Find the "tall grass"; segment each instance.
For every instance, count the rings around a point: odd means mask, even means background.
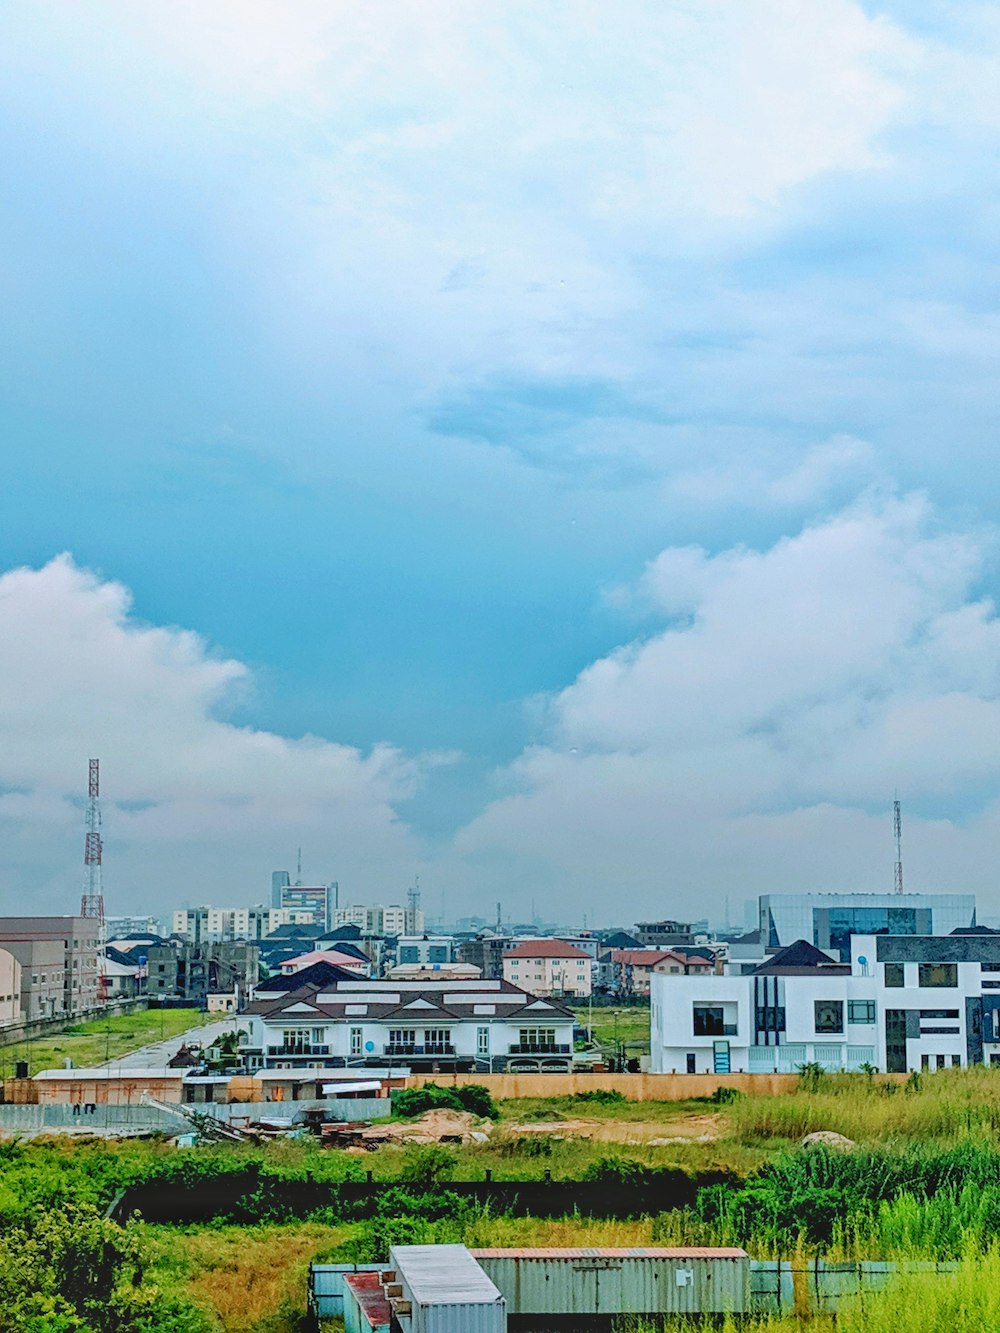
[[[816,1130],[833,1130],[866,1145],[891,1141],[955,1142],[968,1136],[996,1145],[1000,1140],[1000,1071],[983,1067],[974,1069],[942,1071],[917,1077],[905,1084],[881,1082],[859,1075],[825,1076],[814,1090],[804,1086],[795,1092],[779,1096],[748,1096],[727,1108],[729,1133],[745,1144],[777,1139],[797,1140]]]

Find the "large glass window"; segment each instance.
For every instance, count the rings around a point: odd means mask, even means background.
[[[697,1005],[693,1006],[693,1035],[700,1035],[720,1036],[724,1034],[724,1012],[722,1006]]]
[[[886,963],[884,970],[884,983],[887,988],[902,988],[905,984],[905,978],[904,965],[900,963]]]
[[[842,1001],[834,1001],[818,1000],[814,1002],[815,1024],[815,1032],[824,1034],[843,1033],[843,1014],[844,1006]]]
[[[918,983],[921,988],[956,988],[958,983],[957,964],[951,963],[928,963],[919,965],[918,972]]]
[[[851,956],[850,937],[857,934],[872,935],[886,934],[903,935],[913,935],[917,933],[916,908],[885,908],[836,907],[829,910],[829,947],[838,951],[841,961],[849,961]],[[818,932],[814,930],[814,944],[824,947],[816,936]]]
[[[876,1020],[876,1006],[874,1001],[865,1000],[861,1001],[848,1001],[848,1022],[852,1024],[873,1024]]]
[[[363,1030],[359,1027],[352,1027],[350,1030],[350,1052],[351,1056],[360,1056],[362,1052],[362,1046]]]

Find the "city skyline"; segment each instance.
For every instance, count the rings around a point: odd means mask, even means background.
[[[892,798],[902,799],[907,889],[977,894],[984,916],[1000,914],[992,867],[1000,844],[1000,659],[994,202],[1000,161],[999,24],[992,12],[960,3],[765,0],[734,8],[672,2],[483,11],[459,0],[371,9],[257,0],[73,8],[15,0],[0,13],[0,144],[8,187],[0,213],[5,314],[0,402],[6,469],[0,508],[0,911],[73,912],[80,897],[87,757],[101,757],[108,915],[156,911],[163,902],[267,900],[267,875],[305,847],[307,880],[339,881],[342,902],[396,901],[419,874],[427,916],[546,915],[702,918],[762,892],[889,891],[893,883]]]

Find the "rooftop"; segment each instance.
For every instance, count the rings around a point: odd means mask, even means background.
[[[390,1247],[390,1264],[415,1302],[421,1304],[479,1304],[503,1301],[502,1295],[463,1244],[447,1245],[404,1245]]]
[[[368,1324],[372,1327],[389,1326],[392,1318],[392,1311],[380,1280],[380,1274],[376,1272],[345,1273],[344,1282],[350,1289]]]
[[[505,951],[503,957],[507,959],[548,958],[589,959],[590,955],[584,951],[559,939],[540,939],[520,943],[512,949]]]

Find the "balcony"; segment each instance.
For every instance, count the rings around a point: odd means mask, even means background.
[[[452,1056],[456,1053],[454,1045],[449,1043],[434,1043],[422,1045],[385,1045],[383,1054],[388,1057],[400,1057],[405,1058],[419,1056],[433,1057],[438,1056]]]
[[[510,1045],[508,1053],[512,1055],[543,1054],[568,1055],[572,1053],[572,1047],[568,1044],[542,1043],[520,1043]]]
[[[267,1052],[268,1056],[284,1057],[307,1056],[330,1056],[330,1044],[297,1043],[292,1045],[267,1046]]]

